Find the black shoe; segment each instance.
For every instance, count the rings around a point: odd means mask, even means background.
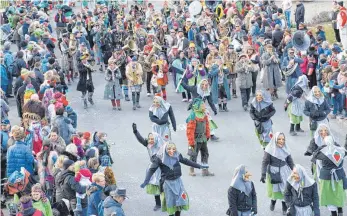
[[[243,107],[244,111],[247,111],[248,107],[249,106],[245,105]]]
[[[276,200],[271,200],[270,207],[270,211],[274,211],[276,202]]]
[[[84,109],[88,109],[86,108],[88,107],[87,100],[82,101],[84,102]]]
[[[286,203],[282,201],[282,211],[283,215],[287,215],[287,207]]]
[[[225,112],[229,112],[228,107],[227,109],[227,104],[225,102],[223,105],[223,109]]]
[[[94,105],[93,99],[92,98],[88,98],[89,103],[92,105]]]
[[[8,94],[10,95],[4,95],[8,98],[14,98],[14,95],[12,95]]]
[[[162,208],[161,207],[160,205],[155,205],[153,209],[153,211],[157,211]]]
[[[218,141],[219,139],[220,138],[214,135],[211,135],[211,141]]]
[[[128,95],[125,96],[125,101],[130,101],[130,99]]]

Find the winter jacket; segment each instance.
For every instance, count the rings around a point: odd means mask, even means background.
[[[229,187],[228,192],[229,208],[226,213],[227,215],[232,216],[238,216],[238,211],[245,212],[249,211],[253,212],[257,215],[257,198],[256,193],[253,182],[252,183],[252,190],[249,196],[239,190],[232,187]]]
[[[196,118],[192,119],[188,122],[187,123],[187,128],[186,132],[188,140],[188,142],[189,146],[193,146],[193,148],[196,144],[195,137],[196,139],[196,128],[197,122],[204,122],[205,126],[205,135],[207,139],[209,139],[211,135],[210,133],[210,129],[208,117],[205,115],[203,119],[195,117]]]
[[[16,216],[45,216],[42,211],[37,210],[33,207],[29,209],[27,209],[22,212],[17,213]]]
[[[46,203],[41,200],[37,201],[33,201],[33,207],[38,210],[40,210],[43,214],[45,216],[53,216],[53,213],[51,205],[49,200],[47,199]]]
[[[55,141],[51,141],[51,146],[52,146],[54,151],[56,151],[59,155],[63,153],[65,151],[66,145],[65,141],[64,140],[61,136],[58,136],[57,140]]]
[[[284,32],[281,30],[275,30],[272,34],[272,43],[273,47],[277,48],[282,40],[283,38]]]
[[[7,71],[4,65],[2,64],[0,65],[1,75],[1,89],[5,92],[7,92],[8,84],[9,86],[9,81]]]
[[[295,22],[301,24],[299,23],[304,22],[305,10],[303,3],[301,3],[297,4],[297,5],[295,13]]]
[[[63,198],[62,192],[62,188],[59,184],[58,180],[60,179],[60,176],[63,170],[58,168],[57,168],[53,171],[53,175],[55,182],[55,192],[54,196],[55,196],[57,202],[61,201]]]
[[[289,105],[295,98],[301,98],[301,96],[302,96],[304,92],[302,88],[300,86],[296,85],[290,90],[290,94],[287,97],[287,99],[285,103],[285,106]]]
[[[240,89],[245,89],[250,88],[253,86],[252,77],[252,73],[254,70],[254,68],[247,65],[249,64],[242,60],[241,60],[237,62],[235,66],[235,70],[238,75],[237,80],[237,85],[238,85]]]
[[[59,27],[66,27],[67,20],[66,19],[65,15],[61,14],[62,15],[57,14],[55,17],[56,26]]]
[[[7,146],[9,145],[7,145],[9,138],[9,133],[10,132],[6,131],[1,130],[0,132],[1,136],[1,147],[2,151],[7,152]]]
[[[198,164],[185,158],[180,154],[177,162],[173,165],[173,169],[169,168],[169,167],[162,163],[161,159],[154,155],[151,159],[152,164],[147,173],[144,183],[149,183],[151,177],[158,168],[160,168],[161,172],[161,184],[163,184],[165,180],[175,180],[181,177],[182,175],[181,167],[180,163],[182,163],[188,166],[200,169],[201,165]]]
[[[73,112],[68,113],[67,117],[71,120],[71,123],[74,129],[78,128],[77,127],[77,115],[75,111],[71,111]]]
[[[50,38],[43,38],[42,41],[46,46],[48,50],[52,53],[54,53],[54,51],[55,45]]]
[[[285,191],[284,192],[284,199],[287,205],[290,210],[291,215],[296,215],[296,211],[295,206],[300,207],[302,207],[311,206],[313,210],[314,214],[314,216],[320,216],[319,201],[317,183],[315,183],[309,187],[307,187],[303,188],[302,193],[303,201],[302,199],[298,197],[298,193],[292,186],[292,185],[287,182]]]
[[[121,216],[125,216],[125,214],[122,208],[122,204],[121,204],[116,201],[110,196],[108,196],[105,200],[103,204],[104,206],[104,216],[109,216],[114,215]]]
[[[103,190],[103,188],[95,183],[92,183],[92,184],[88,190],[88,191],[92,191],[88,198],[88,204],[87,215],[93,215],[100,216],[102,215],[98,215],[98,208],[99,204],[102,200]]]
[[[0,98],[1,114],[1,119],[8,119],[8,113],[10,110],[9,106],[6,102],[6,101]]]
[[[313,103],[310,101],[306,100],[305,103],[304,114],[309,117],[310,117],[311,120],[316,121],[321,121],[327,118],[327,117],[331,110],[329,105],[326,100],[320,105]]]
[[[76,180],[75,182],[75,173],[72,171],[68,170],[64,170],[57,176],[58,178],[56,181],[58,187],[60,187],[62,194],[61,193],[62,196],[61,197],[69,200],[76,199],[76,192],[82,194],[83,194],[86,192],[86,188],[85,186],[81,186]]]
[[[168,124],[169,122],[169,118],[168,120],[169,116],[174,130],[175,132],[176,130],[176,122],[172,107],[170,105],[169,111],[165,113],[161,119],[160,119],[156,116],[154,116],[152,111],[149,111],[149,117],[152,122],[156,124],[161,125]]]
[[[289,166],[291,170],[293,169],[294,165],[293,159],[292,159],[291,155],[287,156],[285,160],[286,161],[283,161],[271,155],[266,152],[264,152],[264,155],[262,163],[262,171],[261,176],[265,178],[266,176],[267,169],[268,165],[270,165],[276,167],[281,167],[287,165]]]
[[[17,94],[20,87],[24,85],[23,84],[24,81],[20,75],[16,80],[14,86],[14,94]],[[35,78],[30,77],[31,83],[33,86],[36,92],[38,93],[40,89],[40,85],[37,82]]]
[[[273,104],[270,105],[259,111],[251,104],[250,113],[251,119],[260,122],[265,122],[269,120],[276,112],[275,108],[274,108]]]
[[[40,70],[39,68],[34,68],[33,70],[35,74],[35,78],[37,79],[35,79],[38,85],[40,85],[44,82],[44,78],[43,74]]]
[[[63,139],[65,142],[66,143],[70,143],[72,134],[75,133],[75,130],[71,124],[71,120],[69,118],[62,115],[57,115],[59,116],[56,116],[52,123],[52,126],[57,127],[59,132],[59,134]]]
[[[23,167],[29,172],[33,175],[34,169],[33,171],[34,159],[31,149],[22,141],[16,141],[14,145],[8,148],[7,155],[7,177],[9,177],[13,172],[22,170],[21,169],[21,167]]]

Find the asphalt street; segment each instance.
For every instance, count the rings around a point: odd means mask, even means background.
[[[253,175],[251,178],[254,182],[258,197],[258,216],[270,216],[281,215],[281,204],[277,204],[274,212],[270,212],[269,207],[270,201],[267,197],[265,184],[260,183],[261,167],[263,152],[254,133],[254,126],[248,112],[242,110],[240,97],[228,102],[229,113],[220,113],[213,117],[218,126],[216,135],[221,139],[217,142],[208,142],[210,156],[209,163],[211,171],[215,173],[215,177],[203,177],[198,169],[196,178],[188,175],[189,168],[182,164],[183,182],[190,199],[190,210],[181,215],[202,216],[224,216],[228,206],[227,193],[235,167],[241,164],[245,164]],[[166,213],[152,211],[154,204],[154,197],[146,194],[145,190],[139,187],[145,177],[145,170],[149,163],[149,158],[146,148],[139,144],[133,134],[131,125],[134,121],[142,135],[148,134],[151,130],[151,123],[148,116],[148,110],[152,101],[151,97],[147,97],[144,85],[139,104],[143,107],[133,112],[131,102],[121,101],[123,111],[113,111],[111,105],[111,101],[103,99],[105,81],[103,73],[97,70],[93,75],[95,90],[94,97],[95,105],[87,109],[83,109],[80,92],[76,91],[77,80],[70,86],[67,95],[71,107],[75,109],[78,115],[78,131],[102,131],[107,133],[107,140],[111,147],[112,156],[114,161],[113,167],[118,186],[126,188],[130,199],[125,201],[123,206],[126,215],[133,216],[147,215],[152,216],[166,215]],[[308,129],[308,120],[306,116],[302,128],[306,131],[294,137],[289,136],[289,119],[283,109],[283,103],[285,99],[284,88],[279,89],[280,99],[273,103],[277,111],[272,119],[274,132],[280,131],[286,134],[286,142],[291,149],[294,162],[305,166],[310,174],[310,158],[303,155],[310,140]],[[172,132],[172,138],[177,146],[177,150],[187,157],[187,141],[185,127],[185,122],[189,113],[187,109],[188,104],[181,101],[181,95],[174,92],[172,77],[170,77],[168,88],[168,100],[172,105],[179,130]],[[340,144],[344,144],[344,138],[347,128],[333,119],[330,124],[335,136]],[[19,122],[14,99],[10,99],[10,119],[13,125]],[[327,216],[328,212],[326,208],[322,206],[321,215]],[[60,52],[56,50],[57,58],[60,59]],[[257,88],[262,88],[259,82]]]

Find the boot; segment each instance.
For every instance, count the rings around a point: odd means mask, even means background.
[[[134,92],[132,95],[133,109],[134,110],[136,110],[136,97]]]
[[[279,99],[279,97],[277,93],[277,89],[274,89],[274,97],[277,99]]]
[[[211,141],[218,141],[219,139],[220,138],[214,135],[211,135]]]
[[[331,216],[338,216],[338,213],[335,211],[331,211]]]
[[[292,136],[296,136],[297,134],[294,130],[294,124],[291,124],[290,127],[290,135]]]
[[[202,175],[203,177],[210,176],[214,176],[214,173],[208,171],[210,170],[206,169],[203,169],[202,171]]]
[[[298,132],[303,132],[305,131],[300,128],[300,124],[301,123],[295,125],[295,131]]]
[[[84,109],[87,109],[88,106],[87,99],[83,98],[85,99],[83,99]]]
[[[222,112],[223,111],[222,104],[218,104],[219,108],[219,112]]]
[[[125,95],[125,101],[130,101],[130,99],[128,95]]]
[[[194,168],[192,167],[190,167],[190,170],[189,175],[192,176],[196,176],[195,171],[194,173]]]
[[[270,207],[270,211],[274,211],[276,202],[276,200],[271,200]]]
[[[283,215],[286,215],[287,213],[287,207],[286,203],[282,201],[282,211]]]
[[[338,214],[337,212],[338,216],[343,216],[343,208],[339,207],[338,208]]]
[[[155,195],[155,201],[156,205],[154,206],[153,211],[156,211],[160,209],[161,208],[160,195]]]
[[[88,100],[91,105],[95,105],[94,104],[92,97],[89,97]]]
[[[140,92],[136,93],[136,106],[137,108],[141,108],[140,104],[139,106],[140,93],[138,93]]]
[[[227,103],[223,103],[223,109],[226,113],[227,112],[229,111],[227,107]]]
[[[233,98],[237,98],[236,89],[234,90],[233,88],[232,93]]]

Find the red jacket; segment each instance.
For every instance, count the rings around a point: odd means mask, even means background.
[[[206,123],[206,136],[209,140],[210,136],[210,130],[209,121],[207,116],[206,116],[202,119],[196,117],[194,120],[190,120],[187,124],[187,128],[186,132],[188,140],[188,145],[190,146],[194,146],[195,144],[195,135],[196,125],[197,121],[201,121],[199,122],[205,121]]]

